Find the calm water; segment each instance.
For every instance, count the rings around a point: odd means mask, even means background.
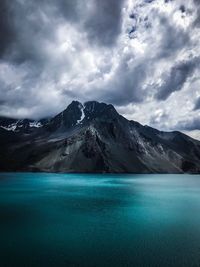
[[[27,267],[32,266],[107,267],[161,267],[191,267],[200,266],[200,176],[180,175],[92,175],[19,173],[15,174],[0,174],[0,266],[14,266]]]

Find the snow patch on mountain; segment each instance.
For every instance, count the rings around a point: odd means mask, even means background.
[[[14,123],[10,124],[6,126],[1,125],[0,128],[4,129],[4,130],[16,132],[19,131],[19,128],[23,128],[24,124],[23,125],[23,120],[19,120]],[[37,121],[32,121],[31,123],[30,121],[28,126],[31,128],[39,128],[43,126],[41,122]]]
[[[5,130],[10,131],[15,131],[17,127],[17,122],[12,124],[11,124],[7,126],[0,126],[2,128]]]
[[[85,117],[84,108],[85,108],[84,105],[79,105],[79,106],[81,113],[81,117],[79,120],[78,119],[76,124],[78,124],[76,125],[81,124]]]
[[[43,126],[41,123],[42,122],[35,121],[34,122],[30,122],[29,125],[31,127],[39,128]]]

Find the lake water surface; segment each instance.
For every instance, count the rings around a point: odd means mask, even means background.
[[[0,173],[0,266],[27,267],[36,266],[99,267],[195,267],[200,266],[200,176],[182,175],[102,175],[19,173]]]

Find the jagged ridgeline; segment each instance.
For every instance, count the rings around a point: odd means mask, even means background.
[[[18,120],[10,118],[0,118],[0,143],[1,147],[0,158],[0,171],[35,171],[58,172],[86,172],[133,173],[200,173],[200,142],[191,138],[184,134],[178,131],[170,132],[162,132],[134,121],[129,121],[119,114],[112,105],[92,101],[82,104],[77,101],[73,101],[64,111],[52,118],[35,121],[26,119],[22,120]]]

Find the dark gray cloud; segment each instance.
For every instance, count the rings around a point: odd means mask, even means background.
[[[200,1],[198,0],[193,0],[194,4],[195,4],[196,16],[196,17],[193,23],[193,26],[199,28],[200,26]]]
[[[101,1],[97,0],[95,0],[93,4],[94,6],[90,15],[86,21],[84,25],[86,28],[91,42],[94,42],[99,43],[103,45],[113,45],[113,44],[116,40],[116,39],[120,32],[121,28],[121,20],[122,4],[126,1],[122,0],[108,0],[110,1],[105,0]]]
[[[0,2],[0,42],[0,57],[2,57],[6,51],[9,44],[13,42],[15,38],[16,34],[13,28],[14,25],[13,25],[11,20],[12,16],[12,10],[9,5],[9,1],[5,1],[7,0]]]
[[[194,105],[194,109],[192,110],[200,110],[200,98],[198,98],[195,103]]]
[[[0,52],[2,59],[6,60],[11,61],[15,64],[20,64],[26,61],[33,61],[37,62],[38,60],[43,59],[43,49],[41,41],[44,38],[48,39],[53,38],[49,23],[45,22],[44,16],[50,16],[53,14],[49,11],[48,13],[43,6],[37,4],[38,1],[34,2],[29,0],[25,1],[16,1],[2,1],[5,9],[1,9],[2,14],[0,18],[4,21],[3,25],[0,21],[2,29],[1,34],[1,40],[3,40],[3,45]]]
[[[86,33],[91,43],[94,42],[98,45],[113,45],[120,31],[121,23],[121,11],[124,0],[112,0],[108,1],[104,0],[100,1],[94,0],[87,1],[83,0],[82,1],[60,0],[56,1],[50,0],[38,0],[34,1],[30,0],[25,1],[21,0],[17,0],[11,1],[5,0],[0,3],[0,35],[1,39],[0,48],[0,56],[5,57],[18,63],[28,60],[39,61],[43,61],[45,56],[43,53],[43,45],[41,41],[46,40],[54,40],[55,29],[62,20],[75,24],[78,30]]]
[[[198,0],[168,0],[163,1],[157,0],[68,0],[2,0],[0,6],[0,115],[36,118],[53,115],[67,106],[71,100],[76,99],[81,101],[96,100],[108,102],[115,105],[131,118],[146,124],[167,129],[175,125],[176,121],[183,121],[181,113],[187,118],[185,124],[182,122],[183,129],[189,120],[189,116],[196,116],[199,109],[199,101],[195,102],[198,96],[199,80],[200,35],[198,30],[199,24],[200,4]]]
[[[72,1],[70,0],[60,0],[56,1],[50,0],[42,0],[44,8],[50,5],[58,16],[64,16],[64,18],[72,23],[76,24],[80,31],[86,31],[90,42],[97,44],[106,46],[113,45],[116,39],[120,32],[121,24],[121,17],[122,7],[125,1],[126,0],[100,0],[89,0],[91,1],[81,0],[83,1],[77,0]]]
[[[104,101],[120,106],[126,105],[130,103],[139,103],[144,100],[146,96],[146,92],[141,93],[142,86],[145,79],[148,73],[148,68],[147,70],[148,65],[144,66],[141,62],[134,63],[133,65],[129,64],[131,60],[131,55],[127,53],[121,61],[119,67],[115,71],[115,78],[110,80],[105,86],[105,88],[110,88],[110,91],[104,90],[100,91],[100,98]]]
[[[161,29],[163,34],[162,35],[162,41],[161,46],[162,46],[158,54],[158,57],[162,58],[163,56],[164,58],[168,57],[173,56],[171,55],[175,54],[183,48],[190,44],[190,33],[186,31],[182,28],[174,27],[173,22],[171,21],[163,15],[160,18]]]
[[[173,92],[181,90],[183,87],[188,78],[191,76],[198,65],[199,59],[195,58],[189,61],[179,62],[177,65],[173,66],[167,75],[164,75],[163,82],[163,84],[159,87],[158,91],[155,96],[158,100],[166,100]]]
[[[196,118],[192,118],[187,120],[183,120],[177,123],[175,127],[175,129],[190,131],[196,130],[200,130],[200,117],[194,117]]]

